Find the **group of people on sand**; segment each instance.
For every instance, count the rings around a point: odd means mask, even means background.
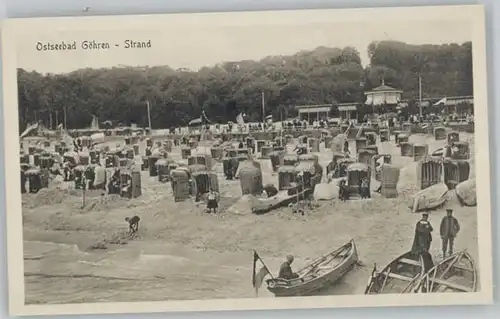
[[[453,209],[446,209],[446,215],[442,218],[440,226],[440,236],[442,240],[442,256],[444,258],[453,254],[454,241],[460,229],[460,225],[457,218],[453,217]],[[428,213],[423,213],[421,219],[417,223],[415,229],[415,234],[412,247],[412,252],[419,254],[424,253],[429,253],[432,241],[432,233],[434,229],[428,219],[429,215]]]
[[[446,215],[442,218],[440,226],[440,236],[442,240],[442,246],[443,258],[450,256],[453,254],[454,241],[460,229],[459,221],[453,215],[453,209],[446,209]],[[432,236],[433,228],[428,219],[429,215],[428,213],[424,213],[421,220],[418,221],[415,228],[415,235],[412,248],[413,253],[429,255],[429,252],[432,241]],[[291,266],[294,260],[294,255],[288,255],[279,270],[278,278],[287,280],[291,280],[299,278],[298,274],[293,272]]]

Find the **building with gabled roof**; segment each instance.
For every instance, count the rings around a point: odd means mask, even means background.
[[[402,98],[403,91],[386,85],[385,84],[384,80],[382,80],[382,85],[373,89],[369,91],[364,92],[366,99],[364,103],[367,106],[373,106],[371,107],[380,106],[391,106],[396,107]]]

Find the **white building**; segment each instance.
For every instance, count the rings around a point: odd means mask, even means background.
[[[382,79],[382,85],[378,87],[373,89],[374,90],[364,92],[366,98],[365,105],[374,107],[379,106],[397,106],[401,99],[403,92],[402,90],[399,90],[386,85]]]

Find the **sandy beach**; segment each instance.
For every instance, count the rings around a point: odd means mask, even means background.
[[[277,274],[280,265],[287,254],[295,255],[294,270],[354,238],[361,262],[338,283],[325,293],[333,295],[342,294],[362,294],[374,264],[380,269],[393,259],[411,248],[415,224],[420,218],[420,214],[411,213],[408,204],[412,196],[417,190],[416,164],[412,158],[400,157],[400,151],[393,142],[378,143],[380,153],[393,154],[393,164],[402,168],[398,186],[399,198],[387,199],[375,194],[370,200],[330,201],[318,201],[314,209],[301,216],[292,213],[290,207],[276,210],[264,215],[255,215],[250,212],[238,180],[228,181],[223,176],[221,162],[212,169],[217,173],[221,198],[219,215],[205,214],[205,206],[190,200],[176,203],[173,199],[170,183],[159,183],[157,177],[149,177],[148,172],[142,172],[142,197],[130,200],[111,195],[88,192],[85,204],[82,208],[82,193],[67,185],[52,185],[36,194],[23,194],[25,298],[27,304],[145,301],[256,297],[252,284],[252,249],[257,251],[273,274]],[[441,241],[439,237],[439,224],[447,208],[452,208],[462,227],[455,244],[455,250],[467,249],[477,263],[478,244],[477,240],[476,207],[461,207],[454,192],[450,191],[445,206],[430,212],[430,221],[434,228],[431,252],[436,260],[441,259]],[[414,134],[409,141],[428,144],[431,152],[443,146],[445,141],[435,141],[432,136]],[[139,234],[132,238],[126,238],[128,227],[124,217],[138,215],[141,219]],[[277,175],[272,173],[270,160],[260,160],[265,183],[277,183]],[[322,147],[318,157],[323,168],[331,159],[331,151]],[[474,150],[473,134],[460,133],[460,140],[468,141]],[[264,286],[259,291],[259,297],[273,297]],[[180,159],[180,149],[176,147],[171,155],[175,159]],[[474,154],[471,154],[471,175],[474,176]]]

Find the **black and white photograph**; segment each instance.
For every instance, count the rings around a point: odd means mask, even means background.
[[[7,198],[7,220],[11,314],[39,314],[128,312],[406,305],[477,304],[492,302],[488,114],[483,7],[469,6],[255,12],[7,20],[3,33]]]

